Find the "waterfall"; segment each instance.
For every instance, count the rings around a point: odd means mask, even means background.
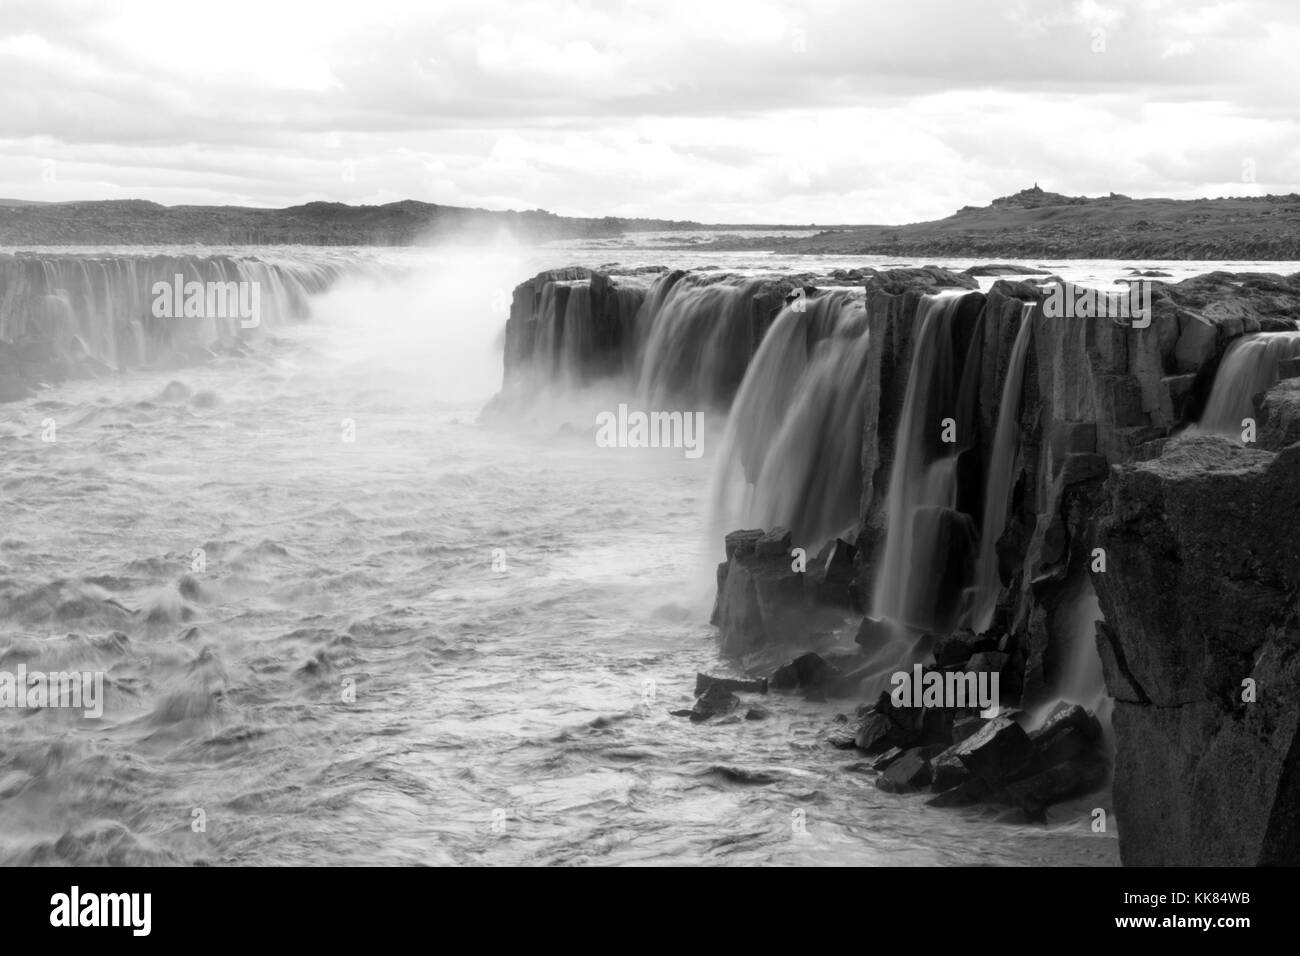
[[[971,348],[958,385],[952,319],[962,295],[944,294],[926,297],[915,340],[888,488],[886,540],[873,594],[873,617],[923,631],[949,630],[956,624],[962,593],[969,582],[977,534],[971,515],[958,509],[958,466],[961,453],[969,447],[972,437],[959,428],[955,443],[943,441],[941,421],[966,415],[973,404],[960,398],[977,379],[972,376]]]
[[[506,331],[502,401],[496,405],[522,408],[541,394],[564,402],[583,390],[607,392],[611,384],[619,398],[635,396],[641,410],[726,410],[740,386],[750,363],[793,285],[791,280],[775,276],[746,277],[724,274],[650,270],[609,275],[577,267],[546,271],[516,287]]]
[[[761,343],[735,397],[720,450],[713,491],[715,528],[786,526],[800,545],[813,548],[855,524],[863,480],[861,458],[867,387],[866,363],[870,339],[862,297],[856,290],[834,289],[782,310]]]
[[[1060,646],[1051,647],[1044,662],[1047,684],[1044,694],[1038,704],[1030,710],[1030,726],[1039,727],[1060,701],[1078,704],[1096,715],[1106,736],[1110,738],[1112,734],[1111,720],[1113,701],[1108,695],[1097,645],[1097,626],[1104,618],[1091,578],[1085,574],[1062,602],[1053,630],[1062,638]]]
[[[1239,338],[1229,346],[1217,371],[1209,399],[1198,424],[1198,430],[1240,437],[1243,419],[1255,417],[1254,396],[1266,390],[1278,381],[1280,362],[1285,359],[1300,357],[1300,332],[1254,333]]]
[[[1096,645],[1096,626],[1103,618],[1098,599],[1089,577],[1085,576],[1078,594],[1070,602],[1065,630],[1068,641],[1061,667],[1061,678],[1055,687],[1060,698],[1083,706],[1098,713],[1106,697],[1101,661]]]
[[[757,345],[754,296],[764,283],[763,279],[669,274],[657,280],[637,321],[644,345],[641,355],[639,390],[646,408],[665,408],[679,404],[688,407],[725,407],[740,385]]]
[[[998,418],[985,487],[985,498],[979,539],[980,547],[976,565],[974,592],[971,611],[965,623],[978,634],[986,631],[992,621],[1001,584],[996,543],[1005,525],[1020,441],[1020,424],[1019,419],[1026,359],[1032,334],[1031,316],[1034,308],[1033,303],[1024,303],[1021,314],[1021,323],[1014,342],[998,408]]]
[[[258,309],[256,327],[273,329],[307,315],[309,296],[324,291],[344,272],[341,263],[270,263],[252,257],[212,256],[152,256],[20,253],[0,255],[0,370],[35,380],[67,378],[95,372],[114,371],[200,356],[216,345],[234,343],[247,327],[240,316],[232,312],[160,318],[155,312],[157,283],[173,284],[180,275],[183,283],[224,284],[256,284]]]
[[[557,281],[547,285],[542,289],[536,342],[531,358],[531,369],[545,381],[571,386],[581,384],[591,372],[595,338],[592,326],[591,291],[587,281]]]

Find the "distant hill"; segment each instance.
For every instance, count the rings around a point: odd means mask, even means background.
[[[981,207],[967,206],[943,219],[906,225],[822,226],[733,224],[721,225],[679,220],[562,217],[543,210],[499,211],[441,205],[409,200],[373,206],[320,202],[278,209],[225,206],[164,206],[144,200],[85,201],[52,203],[0,199],[0,246],[193,244],[198,245],[414,245],[508,235],[522,241],[618,237],[627,233],[726,230],[734,234],[711,241],[702,237],[682,237],[682,248],[701,250],[767,250],[787,253],[1002,259],[1219,259],[1300,260],[1300,195],[1189,200],[1135,199],[1114,193],[1103,197],[1068,196],[1043,190],[1036,185]],[[757,233],[821,228],[814,237],[784,238]]]
[[[992,258],[1235,259],[1300,260],[1300,195],[1189,200],[1135,199],[1113,193],[1105,197],[1070,197],[1044,191],[1036,186],[995,200],[985,207],[966,207],[945,219],[899,226],[866,226],[824,231],[813,237],[781,241],[778,251],[796,253]]]
[[[268,244],[338,245],[418,245],[451,238],[491,238],[502,233],[527,241],[617,236],[628,232],[703,229],[699,223],[671,220],[562,217],[543,210],[497,211],[432,204],[410,200],[373,206],[320,202],[278,209],[226,206],[165,206],[142,200],[81,201],[52,203],[0,200],[0,246],[176,244],[223,245]]]

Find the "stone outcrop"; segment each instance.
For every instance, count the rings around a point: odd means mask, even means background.
[[[1300,632],[1296,598],[1300,591],[1300,444],[1273,450],[1243,447],[1222,437],[1193,437],[1170,443],[1158,459],[1117,468],[1108,486],[1111,514],[1101,523],[1100,540],[1108,555],[1108,571],[1094,576],[1106,621],[1100,641],[1107,685],[1115,700],[1113,720],[1117,744],[1115,806],[1121,829],[1121,853],[1125,864],[1196,865],[1293,864],[1300,862]],[[1269,394],[1276,411],[1296,388],[1291,382]],[[1274,434],[1290,435],[1296,416],[1278,414]]]
[[[736,531],[725,536],[726,560],[717,567],[717,596],[711,622],[720,629],[723,650],[729,654],[742,655],[768,646],[805,642],[821,630],[842,624],[849,605],[854,547],[843,541],[830,542],[805,570],[795,570],[799,565],[789,530],[778,527],[766,532],[760,529]]]

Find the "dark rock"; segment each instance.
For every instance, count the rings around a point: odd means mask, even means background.
[[[1058,474],[1057,483],[1062,490],[1076,484],[1103,479],[1109,474],[1109,464],[1103,456],[1094,454],[1073,453],[1066,456],[1061,463],[1061,469]]]
[[[1001,674],[1005,668],[1009,659],[1009,655],[996,651],[983,651],[972,656],[966,665],[965,670],[969,672],[980,673]]]
[[[770,711],[763,707],[758,705],[750,705],[745,714],[745,720],[751,721],[768,719],[771,715]]]
[[[1080,796],[1097,790],[1105,785],[1109,772],[1107,760],[1094,753],[1082,759],[1067,760],[1030,776],[1007,783],[1003,789],[1008,798],[1033,818],[1041,820],[1043,811],[1048,805],[1076,796]]]
[[[722,650],[729,654],[743,654],[763,645],[796,640],[806,632],[808,621],[805,603],[803,575],[791,569],[788,560],[761,560],[755,555],[747,555],[739,545],[725,572],[714,618],[721,632]]]
[[[769,533],[753,530],[733,532],[727,536],[728,561],[717,570],[718,591],[711,622],[720,628],[722,649],[727,654],[742,655],[772,644],[805,644],[817,640],[821,633],[842,624],[842,613],[823,605],[805,571],[795,571],[790,555],[790,531],[774,527]]]
[[[770,687],[777,690],[801,690],[807,692],[818,691],[825,693],[826,689],[842,676],[838,670],[816,653],[810,652],[799,656],[789,663],[777,669],[773,674],[770,681]]]
[[[895,724],[886,714],[873,713],[866,716],[859,728],[855,743],[858,749],[870,754],[883,752],[895,746],[899,735]]]
[[[1066,733],[1077,733],[1084,739],[1091,742],[1097,740],[1101,734],[1100,723],[1094,715],[1080,705],[1062,700],[1052,709],[1039,727],[1030,733],[1030,737],[1037,747],[1049,746],[1056,737]]]
[[[1271,451],[1279,451],[1300,441],[1300,379],[1286,379],[1276,384],[1266,392],[1259,408],[1258,448]]]
[[[954,711],[948,708],[918,707],[891,707],[887,714],[896,727],[895,739],[902,742],[903,746],[917,746],[939,744],[946,746],[951,742]]]
[[[976,277],[992,277],[1034,275],[1050,275],[1049,271],[1031,267],[997,263],[993,264],[975,265],[963,270],[963,274]]]
[[[937,664],[941,667],[965,664],[973,654],[984,651],[995,651],[997,646],[996,638],[992,634],[977,635],[969,630],[958,630],[936,640],[933,653]]]
[[[1196,372],[1218,352],[1218,328],[1215,323],[1190,311],[1185,311],[1179,316],[1180,330],[1175,349],[1176,368],[1179,373]]]
[[[886,769],[906,752],[900,747],[891,747],[868,762],[872,768],[877,771],[882,771]]]
[[[759,528],[750,530],[739,530],[731,532],[725,535],[725,552],[728,562],[734,558],[754,555],[758,541],[764,537],[765,532]]]
[[[945,289],[958,288],[978,290],[979,284],[975,277],[957,273],[935,266],[905,267],[880,270],[868,267],[862,270],[865,275],[864,286],[868,293],[881,292],[891,295],[901,295],[910,292],[929,294]]]
[[[1051,432],[1051,449],[1054,460],[1063,460],[1071,454],[1094,454],[1097,449],[1097,426],[1095,422],[1055,422]]]
[[[857,549],[851,544],[838,538],[826,544],[809,569],[807,586],[815,600],[825,605],[846,608],[852,605],[851,590],[854,580],[854,559]]]
[[[956,509],[937,506],[922,506],[915,509],[911,518],[913,539],[936,542],[936,554],[944,556],[944,563],[936,567],[920,564],[927,559],[924,549],[917,549],[906,580],[908,593],[906,607],[933,609],[933,621],[937,631],[949,630],[959,619],[963,591],[970,580],[978,553],[978,531],[969,515]]]
[[[953,724],[952,737],[954,744],[960,743],[979,731],[986,722],[986,719],[976,715],[968,715],[956,719]]]
[[[912,748],[890,763],[876,782],[877,787],[885,792],[900,793],[921,789],[930,783],[931,773],[929,758],[925,748]]]
[[[736,710],[740,705],[740,699],[728,690],[718,685],[709,687],[696,701],[690,713],[690,719],[694,722],[702,722],[717,716],[729,714]]]
[[[755,555],[760,558],[778,558],[784,561],[789,560],[792,549],[792,539],[791,532],[787,529],[779,527],[774,527],[755,542]]]
[[[766,694],[768,690],[768,682],[766,678],[760,678],[752,680],[721,678],[697,672],[695,691],[696,697],[704,694],[710,687],[719,686],[725,690],[737,693],[753,693]]]
[[[827,743],[833,748],[845,750],[854,748],[857,734],[859,728],[857,724],[844,723],[830,730],[825,737]]]
[[[730,566],[730,560],[717,565],[715,573],[715,580],[716,588],[715,599],[709,622],[711,626],[720,626],[722,617],[722,602],[726,589],[727,576]]]
[[[1294,599],[1300,588],[1300,446],[1290,444],[1276,454],[1210,436],[1189,436],[1171,442],[1160,459],[1116,468],[1108,482],[1110,514],[1099,523],[1098,544],[1107,550],[1108,572],[1092,575],[1107,625],[1101,632],[1110,648],[1102,656],[1106,685],[1116,700],[1112,718],[1116,744],[1114,802],[1120,829],[1120,854],[1125,865],[1300,865],[1300,654],[1300,627]],[[1246,679],[1258,689],[1253,703],[1242,699]]]
[[[889,625],[883,621],[864,616],[859,626],[855,641],[860,646],[868,650],[887,645],[892,637]]]
[[[1016,722],[1023,730],[1030,720],[1030,715],[1021,708],[1003,705],[999,709],[995,717],[1002,718]]]
[[[996,785],[1024,763],[1030,757],[1031,745],[1028,736],[1015,720],[1000,716],[991,720],[969,737],[953,747],[953,753],[973,772],[989,783]]]
[[[958,786],[943,791],[925,801],[928,806],[943,808],[965,807],[976,804],[990,797],[992,792],[988,785],[977,777],[970,777]]]
[[[934,757],[931,762],[932,778],[932,790],[937,793],[960,785],[966,782],[971,776],[970,770],[955,752],[955,747],[944,751]]]

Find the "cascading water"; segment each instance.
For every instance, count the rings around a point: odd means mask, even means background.
[[[1070,604],[1065,629],[1068,639],[1064,660],[1060,662],[1061,677],[1055,688],[1061,699],[1077,703],[1099,714],[1108,700],[1102,672],[1101,661],[1096,648],[1096,626],[1103,618],[1098,599],[1089,578],[1084,577],[1079,592]]]
[[[780,313],[751,363],[734,402],[719,455],[713,495],[715,528],[786,526],[801,544],[814,547],[856,521],[862,484],[861,454],[866,390],[870,384],[865,371],[870,339],[862,296],[855,291],[836,288],[803,302],[802,309],[788,306]]]
[[[226,313],[160,317],[155,310],[158,283],[173,287],[178,275],[186,283],[256,285],[258,309],[255,327],[274,329],[307,314],[309,297],[325,290],[344,273],[344,265],[334,262],[269,262],[253,257],[211,256],[147,256],[20,253],[0,256],[0,357],[24,367],[9,370],[35,379],[72,377],[89,372],[126,369],[202,354],[216,344],[233,342],[249,324],[232,310]]]
[[[996,545],[1005,523],[1020,442],[1020,427],[1019,418],[1026,359],[1032,335],[1031,317],[1034,305],[1027,302],[1022,308],[1021,323],[1014,342],[998,409],[998,418],[985,487],[985,497],[980,533],[980,548],[976,565],[974,590],[971,609],[965,623],[978,634],[986,631],[992,622],[1001,585]]]
[[[670,274],[658,279],[636,321],[644,343],[640,365],[639,390],[644,404],[651,408],[663,408],[684,403],[689,406],[724,407],[740,385],[756,348],[754,295],[764,285],[761,279],[732,279]],[[658,289],[661,284],[670,286],[665,293]]]
[[[958,429],[957,442],[944,442],[940,423],[946,418],[957,419],[959,409],[970,405],[960,400],[973,379],[966,371],[957,379],[952,325],[961,295],[926,296],[915,342],[888,489],[886,542],[873,594],[873,616],[919,631],[949,630],[955,625],[962,591],[967,583],[977,533],[971,516],[958,509],[958,458],[971,440]],[[967,371],[973,366],[967,353]]]
[[[1243,419],[1255,417],[1254,396],[1266,390],[1278,381],[1279,363],[1285,359],[1300,357],[1300,331],[1293,332],[1259,333],[1241,337],[1230,345],[1219,366],[1208,402],[1197,426],[1200,431],[1240,437]]]

